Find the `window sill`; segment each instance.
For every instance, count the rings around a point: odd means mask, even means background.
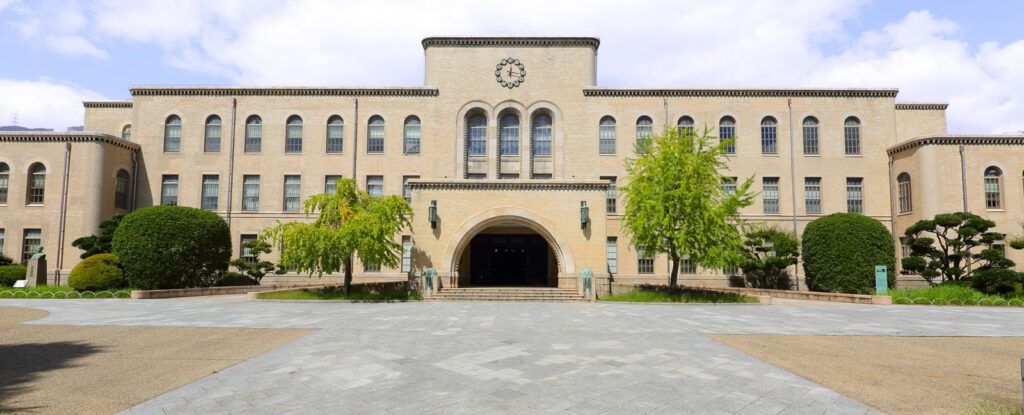
[[[345,153],[341,151],[338,151],[334,152],[325,152],[325,154],[330,156],[331,155],[344,155]]]
[[[26,207],[42,207],[46,205],[37,203],[35,203],[37,204],[26,204]]]
[[[284,155],[287,156],[298,156],[304,154],[301,152],[285,152]]]
[[[844,154],[845,157],[854,158],[863,158],[863,155],[861,154]]]
[[[1006,212],[1006,210],[1004,209],[998,208],[1000,209],[991,209],[987,208],[986,211],[989,212]]]
[[[820,153],[818,154],[812,154],[804,153],[803,156],[808,157],[815,157],[819,158],[821,157]]]
[[[898,216],[908,216],[913,214],[913,211],[908,211],[906,212],[901,212],[896,215]]]
[[[366,155],[377,156],[381,156],[385,154],[382,152],[367,152]]]
[[[405,152],[404,155],[409,156],[418,156],[422,153],[418,152]]]
[[[616,153],[599,153],[599,156],[609,156],[613,157],[616,156]]]
[[[781,156],[777,153],[762,153],[762,156],[765,157],[772,157],[777,158]]]

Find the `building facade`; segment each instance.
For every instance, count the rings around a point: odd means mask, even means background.
[[[896,103],[897,89],[645,89],[596,86],[598,39],[591,37],[435,37],[424,39],[425,86],[369,88],[249,87],[131,87],[131,101],[85,102],[84,132],[64,134],[0,133],[0,175],[6,197],[0,211],[5,254],[20,257],[38,245],[63,255],[58,268],[67,273],[77,262],[80,251],[70,246],[72,239],[95,232],[101,219],[148,205],[175,204],[211,210],[224,217],[231,227],[237,255],[244,255],[237,246],[279,221],[302,220],[301,201],[331,189],[336,178],[351,178],[372,195],[397,194],[408,199],[415,214],[412,227],[398,236],[406,248],[401,268],[384,270],[373,264],[356,264],[356,278],[401,279],[433,267],[448,285],[540,285],[572,287],[583,268],[622,282],[666,282],[669,270],[667,258],[639,256],[621,230],[622,201],[615,189],[628,181],[623,160],[634,156],[636,142],[665,128],[709,129],[716,136],[737,138],[729,156],[730,175],[740,180],[754,176],[758,202],[742,211],[744,218],[798,231],[820,215],[849,211],[875,218],[899,235],[912,220],[942,211],[962,210],[959,194],[966,191],[969,209],[991,215],[1004,228],[1018,227],[1023,204],[1021,136],[946,136],[945,105]],[[682,284],[725,285],[734,271],[682,266]],[[1000,167],[1001,204],[984,206],[987,165]],[[909,212],[899,207],[897,176],[912,176],[914,205]],[[960,168],[958,148],[945,143],[962,143],[970,157],[966,171]],[[35,187],[38,165],[44,166],[45,189]],[[589,221],[581,222],[583,205],[589,210]],[[305,276],[268,276],[281,281]]]

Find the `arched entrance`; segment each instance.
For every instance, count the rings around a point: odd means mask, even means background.
[[[558,263],[554,252],[544,237],[529,227],[513,220],[494,224],[482,230],[471,238],[467,247],[463,249],[459,263],[460,286],[518,286],[557,287]]]

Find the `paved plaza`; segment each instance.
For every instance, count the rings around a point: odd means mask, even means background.
[[[418,302],[386,304],[235,302],[218,299],[189,300],[0,300],[0,305],[44,309],[50,316],[24,324],[318,329],[314,333],[131,408],[127,413],[364,413],[368,414],[537,413],[594,414],[602,413],[841,414],[880,413],[870,407],[706,337],[710,334],[868,335],[893,336],[1024,336],[1024,309],[1012,308],[831,305],[687,305],[591,303],[444,303]]]

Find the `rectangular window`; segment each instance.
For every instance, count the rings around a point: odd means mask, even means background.
[[[221,145],[221,129],[220,120],[215,123],[206,123],[205,131],[204,152],[219,152]]]
[[[809,215],[814,215],[821,214],[821,178],[817,177],[807,177],[805,180],[805,213]]]
[[[301,123],[294,123],[290,121],[286,127],[285,153],[302,153],[302,141],[303,127]]]
[[[910,258],[912,250],[907,237],[899,237],[900,244],[901,254],[900,258]]]
[[[403,197],[407,202],[411,204],[412,190],[409,184],[409,180],[419,179],[419,175],[412,175],[408,176],[403,176]]]
[[[773,121],[773,123],[769,125],[762,124],[761,128],[762,154],[777,154],[777,128]]]
[[[617,237],[608,237],[606,244],[606,254],[607,268],[609,273],[613,274],[617,273]]]
[[[474,119],[480,120],[478,124],[474,124],[469,127],[467,131],[468,136],[467,139],[468,153],[474,155],[479,155],[486,154],[487,127],[485,121],[481,118],[474,117],[471,121]],[[518,155],[518,124],[505,126],[501,130],[501,154],[506,155]]]
[[[0,173],[0,204],[6,204],[8,199],[9,177],[9,173],[5,172]],[[8,167],[2,166],[6,169]]]
[[[201,202],[202,209],[212,211],[218,209],[219,183],[219,175],[203,175],[202,178],[202,204]]]
[[[165,131],[164,152],[180,152],[181,124],[172,124],[168,123],[165,127]]]
[[[41,247],[41,229],[24,229],[23,240],[22,261],[28,261],[34,253],[38,253]]]
[[[371,197],[379,197],[383,196],[383,176],[367,176],[366,182],[366,186],[367,192]]]
[[[740,267],[729,267],[731,268],[727,268],[723,269],[724,274],[728,276],[735,276],[739,275],[740,271]]]
[[[367,153],[382,153],[384,149],[384,126],[382,122],[379,124],[370,124],[368,127],[368,134]]]
[[[243,196],[242,211],[249,212],[254,212],[258,211],[259,204],[260,184],[260,175],[243,175]]]
[[[847,201],[848,213],[863,213],[863,179],[859,178],[847,177]]]
[[[1001,256],[1005,258],[1006,248],[1005,240],[996,240],[998,241],[994,241],[991,248],[997,251],[1001,254]]]
[[[284,212],[299,212],[301,203],[301,176],[297,175],[286,175],[284,178]]]
[[[368,264],[364,264],[364,272],[379,272],[380,270],[380,264],[372,263],[366,263]]]
[[[719,130],[720,141],[724,141],[728,139],[734,139],[731,143],[723,147],[725,153],[730,154],[736,154],[735,135],[735,125],[720,125]]]
[[[256,122],[251,122],[246,125],[245,146],[245,152],[250,153],[261,152],[261,147],[262,125]]]
[[[616,128],[614,122],[607,125],[602,124],[599,128],[599,150],[600,154],[615,154]]]
[[[1001,191],[1000,177],[996,176],[997,177],[984,177],[984,189],[985,193],[986,209],[1001,209],[1001,200],[1000,189]]]
[[[325,184],[324,193],[332,195],[336,193],[336,184],[337,180],[342,179],[342,175],[326,175],[325,178]]]
[[[727,194],[735,194],[737,190],[737,177],[722,177],[722,185],[723,191]]]
[[[418,121],[414,122],[407,122],[405,126],[405,132],[404,149],[405,153],[419,153],[420,151],[421,127]]]
[[[327,153],[339,153],[343,152],[343,133],[344,125],[339,122],[334,123],[329,123],[327,127],[326,150]]]
[[[858,155],[861,153],[860,144],[860,126],[844,126],[844,133],[845,141],[844,139],[845,155]]]
[[[253,234],[242,234],[240,237],[240,257],[248,264],[254,264],[258,262],[258,256],[252,252],[251,248],[245,246],[243,245],[249,242],[253,242],[257,240],[257,235]]]
[[[766,214],[779,214],[779,177],[763,177],[763,188],[762,192],[763,198],[763,212]]]
[[[684,254],[680,261],[680,273],[682,274],[691,275],[696,274],[696,265],[691,262],[689,254]]]
[[[45,186],[46,176],[45,172],[34,172],[29,175],[28,204],[43,204],[45,197]]]
[[[638,274],[652,274],[654,271],[654,258],[645,254],[642,250],[638,250]]]
[[[401,272],[410,272],[411,268],[411,236],[403,236],[402,239],[403,254],[402,255],[402,265]]]
[[[804,154],[815,155],[819,154],[818,133],[818,127],[816,123],[812,124],[805,122],[803,129],[803,150]]]
[[[552,130],[550,123],[545,127],[535,127],[534,130],[533,155],[548,155],[552,154],[551,146],[552,142]]]
[[[161,201],[161,205],[168,206],[178,206],[178,175],[163,175],[162,180]]]
[[[909,180],[907,181],[902,181],[898,183],[898,199],[899,213],[907,213],[912,211],[912,205],[911,184]]]
[[[599,179],[610,181],[610,185],[606,191],[606,213],[611,214],[616,213],[616,200],[617,196],[616,187],[616,176],[603,176]]]

